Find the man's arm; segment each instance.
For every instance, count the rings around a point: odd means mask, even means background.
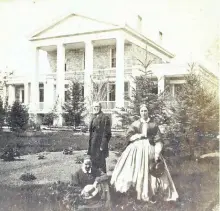
[[[76,171],[74,175],[73,173],[71,180],[73,181],[71,181],[74,187],[76,193],[77,192],[81,192],[82,188],[81,185],[80,174],[78,170],[77,173]]]
[[[105,116],[104,124],[104,128],[102,140],[100,148],[102,150],[106,150],[108,148],[108,144],[111,137],[111,127],[110,118],[107,116]]]

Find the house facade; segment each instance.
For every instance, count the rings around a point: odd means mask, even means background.
[[[148,60],[152,61],[150,68],[152,71],[154,80],[158,85],[158,93],[163,92],[166,84],[170,84],[172,94],[175,95],[175,88],[184,83],[183,76],[187,74],[185,66],[170,65],[170,62],[174,55],[154,42],[142,35],[137,29],[135,30],[126,25],[116,25],[96,20],[76,14],[69,14],[56,22],[35,33],[30,39],[35,52],[35,65],[29,75],[16,76],[14,75],[9,77],[3,89],[3,96],[8,96],[8,101],[10,106],[15,100],[19,100],[29,108],[29,113],[36,117],[36,121],[41,122],[43,115],[51,111],[56,106],[58,117],[54,123],[58,126],[62,126],[63,122],[62,115],[62,106],[65,101],[65,96],[69,85],[69,81],[74,78],[82,84],[84,97],[87,102],[91,97],[92,84],[91,79],[96,80],[107,80],[107,86],[105,98],[100,99],[104,112],[111,114],[114,108],[119,107],[127,107],[129,103],[124,100],[124,96],[131,94],[132,82],[132,77],[141,73],[142,66],[139,61],[144,61],[147,55]],[[47,73],[41,73],[40,69],[42,65],[38,55],[42,52],[46,55],[47,67]],[[140,19],[137,25],[141,25]]]

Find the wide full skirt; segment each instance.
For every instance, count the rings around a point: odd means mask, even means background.
[[[148,139],[143,139],[134,142],[129,145],[122,154],[117,163],[113,172],[111,180],[111,184],[115,187],[116,191],[123,193],[127,192],[131,187],[135,188],[137,195],[138,200],[148,201],[154,195],[158,194],[163,197],[163,200],[168,201],[174,201],[178,198],[178,194],[175,187],[166,163],[163,157],[161,157],[165,165],[165,171],[163,175],[159,178],[152,177],[149,173],[149,166],[153,163],[154,159],[155,151],[155,147],[149,143]]]

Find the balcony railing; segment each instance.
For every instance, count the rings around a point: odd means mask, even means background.
[[[101,105],[102,105],[102,109],[106,110],[110,110],[115,108],[116,102],[114,101],[100,101]],[[125,101],[124,103],[124,107],[127,108],[128,108],[129,104],[129,101]]]
[[[101,102],[102,109],[106,110],[107,109],[114,109],[115,107],[115,101],[101,101],[100,104]]]

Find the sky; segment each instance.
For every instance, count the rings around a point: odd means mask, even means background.
[[[120,24],[124,22],[126,19],[133,18],[135,14],[141,15],[143,19],[143,32],[149,37],[156,40],[158,31],[163,31],[163,46],[176,55],[175,62],[182,62],[197,59],[204,61],[204,56],[219,32],[220,14],[218,10],[220,7],[220,0],[126,0],[36,0],[0,0],[0,69],[10,68],[20,72],[29,72],[33,65],[33,54],[31,44],[28,40],[35,31],[68,12],[74,12],[102,20]]]

